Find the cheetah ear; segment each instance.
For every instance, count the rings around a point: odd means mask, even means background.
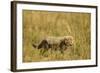
[[[64,41],[64,43],[67,43],[68,41],[69,40],[65,38]]]

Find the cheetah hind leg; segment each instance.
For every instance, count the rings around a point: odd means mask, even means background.
[[[47,57],[48,56],[47,53],[46,55],[47,51],[46,49],[40,49],[40,55]]]
[[[61,54],[64,54],[64,49],[65,51],[66,47],[67,46],[63,45],[60,47],[60,50]]]
[[[60,50],[60,53],[63,54],[64,54],[64,50]]]

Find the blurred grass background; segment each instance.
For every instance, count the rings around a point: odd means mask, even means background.
[[[44,61],[53,61],[58,60],[56,61],[63,60],[79,60],[90,59],[91,57],[91,35],[90,37],[91,33],[90,25],[91,15],[89,13],[85,13],[65,12],[58,12],[42,11],[37,11],[27,10],[23,10],[23,62],[27,62]],[[42,38],[46,37],[47,36],[68,36],[70,35],[74,37],[74,45],[72,49],[66,49],[68,50],[64,51],[64,54],[62,54],[58,51],[53,51],[51,54],[51,50],[49,50],[46,52],[44,53],[48,56],[44,56],[40,54],[40,50],[37,49],[32,47],[32,43],[34,43],[38,44]]]

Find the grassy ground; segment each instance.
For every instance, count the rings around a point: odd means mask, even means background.
[[[90,44],[91,39],[90,35],[91,35],[90,27],[91,25],[90,21],[91,15],[88,13],[80,13],[64,12],[53,12],[39,11],[23,10],[23,62],[27,62],[42,61],[63,60],[77,60],[90,59],[91,57],[91,48],[90,50],[91,42]],[[37,49],[32,47],[32,43],[34,43],[38,44],[41,39],[47,36],[68,36],[66,35],[70,35],[74,37],[74,44],[72,49],[66,49],[68,50],[64,51],[64,54],[62,54],[58,51],[55,51],[49,50],[42,55],[41,54],[40,50]]]

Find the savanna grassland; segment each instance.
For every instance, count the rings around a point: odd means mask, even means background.
[[[28,62],[45,61],[49,61],[70,60],[79,60],[90,59],[91,57],[91,35],[90,37],[91,33],[90,22],[91,15],[88,13],[82,13],[66,12],[58,12],[42,11],[37,11],[27,10],[23,10],[23,62]],[[32,46],[32,43],[38,44],[42,38],[46,37],[47,36],[73,36],[74,40],[74,44],[72,49],[66,49],[68,50],[64,51],[64,54],[61,54],[58,49],[58,51],[53,51],[51,54],[51,49],[50,49],[43,54],[45,55],[41,55],[41,51],[37,49]]]

